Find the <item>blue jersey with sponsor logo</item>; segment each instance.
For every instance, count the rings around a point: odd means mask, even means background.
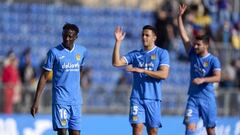
[[[159,70],[160,66],[169,66],[169,55],[167,51],[158,47],[155,46],[152,50],[148,51],[144,51],[143,49],[139,50],[135,50],[130,52],[123,57],[125,60],[127,64],[132,64],[133,67],[143,68],[147,70],[155,71]],[[131,98],[146,99],[157,100],[161,100],[161,84],[162,80],[151,77],[143,73],[138,73],[134,72],[133,75],[133,85],[132,89]]]
[[[86,52],[86,50],[84,47],[76,45],[71,49],[73,50],[68,50],[61,44],[49,50],[48,55],[47,53],[47,58],[43,67],[44,69],[49,71],[53,71],[52,88],[52,102],[53,104],[74,105],[78,105],[82,103],[81,91],[80,86],[80,67],[84,64],[84,60]]]
[[[209,77],[213,75],[214,71],[221,70],[221,66],[219,61],[218,58],[210,54],[207,55],[203,57],[201,57],[195,53],[193,47],[190,51],[189,56],[191,64],[190,71],[191,69],[190,76],[191,76],[190,80],[190,84],[188,94],[192,96],[199,97],[213,97],[214,95],[214,88],[213,83],[204,83],[200,85],[197,85],[192,83],[193,79],[198,78],[205,77]]]

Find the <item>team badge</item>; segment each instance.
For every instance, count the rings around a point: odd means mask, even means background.
[[[155,60],[156,59],[156,55],[154,54],[155,55],[151,55],[151,60]]]
[[[204,62],[203,65],[204,67],[208,67],[209,63],[208,65],[208,62]]]
[[[136,116],[132,116],[132,120],[135,121],[139,120],[138,119],[138,117]]]
[[[79,61],[81,57],[80,58],[80,54],[78,54],[75,56],[77,61]]]
[[[64,126],[66,126],[67,122],[67,120],[66,119],[62,119],[61,121],[61,125]]]

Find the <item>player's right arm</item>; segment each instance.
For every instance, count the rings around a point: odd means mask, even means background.
[[[187,5],[183,4],[181,5],[179,5],[179,11],[177,21],[178,19],[178,26],[180,35],[183,41],[186,53],[190,53],[189,52],[191,48],[190,40],[188,36],[185,28],[184,25],[182,17],[186,10],[187,9]]]
[[[121,43],[123,40],[125,36],[125,34],[120,26],[117,26],[115,30],[115,43],[113,52],[112,57],[112,65],[116,67],[125,66],[126,64],[126,62],[123,57],[120,56],[120,49]]]
[[[41,75],[38,83],[37,88],[34,99],[33,104],[31,108],[31,115],[34,117],[37,112],[38,112],[39,102],[41,96],[46,83],[48,79],[48,76],[50,72],[46,70],[44,70]]]

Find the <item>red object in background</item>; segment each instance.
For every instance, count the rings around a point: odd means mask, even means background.
[[[11,114],[13,113],[14,97],[15,88],[19,81],[20,81],[19,79],[19,75],[18,70],[14,65],[10,64],[8,65],[3,68],[2,77],[3,84],[4,86],[3,91],[4,97],[3,95],[4,99],[4,105],[3,112],[7,114]]]

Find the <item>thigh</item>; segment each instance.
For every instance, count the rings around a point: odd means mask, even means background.
[[[184,122],[182,122],[186,125],[193,124],[197,124],[197,123],[199,119],[199,109],[198,104],[199,104],[197,99],[193,97],[189,97],[188,99],[186,108],[184,116]]]
[[[66,105],[57,105],[59,104],[55,105],[53,103],[52,108],[52,117],[53,129],[55,130],[62,129],[66,129],[68,128],[68,124],[70,113],[70,107]]]
[[[147,128],[148,135],[158,135],[158,128]]]
[[[73,130],[69,130],[69,135],[80,135],[80,131]]]
[[[139,123],[141,124],[131,124],[132,128],[132,134],[135,135],[142,135],[143,127],[144,127],[143,123]]]
[[[66,135],[66,130],[67,132],[66,128],[62,129],[57,129],[57,135]]]
[[[215,98],[210,98],[208,99],[202,99],[201,102],[201,106],[200,110],[201,116],[203,120],[204,126],[208,128],[212,128],[216,126],[217,109],[216,102],[215,103]]]
[[[80,105],[72,105],[70,110],[70,114],[69,123],[68,122],[69,126],[69,129],[73,131],[79,132],[81,129],[82,114],[81,110],[82,106]]]
[[[161,123],[161,103],[160,101],[152,100],[144,100],[144,105],[146,117],[146,121],[145,124],[147,128],[152,128],[153,131],[157,130],[155,129],[154,128],[157,128],[158,128],[162,126]]]
[[[129,118],[129,122],[132,124],[136,124],[145,123],[145,111],[140,100],[136,99],[131,99],[130,102],[130,107]]]

